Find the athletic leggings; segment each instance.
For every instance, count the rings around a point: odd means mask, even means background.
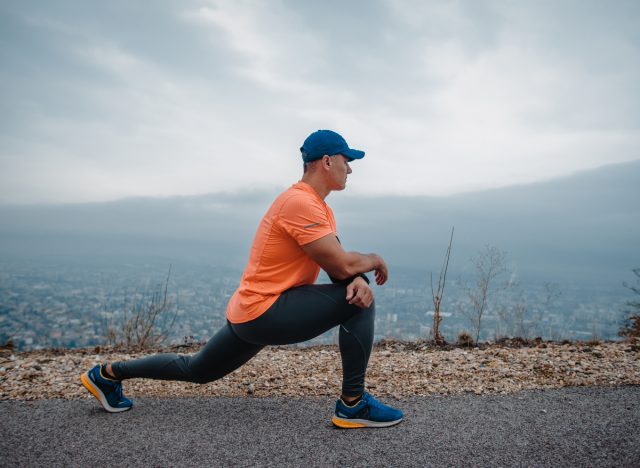
[[[252,321],[239,324],[227,322],[204,346],[200,351],[192,355],[165,353],[133,360],[112,363],[113,372],[117,379],[145,378],[206,383],[219,379],[235,370],[255,356],[265,345],[281,345],[306,341],[340,324],[339,342],[343,371],[342,393],[346,396],[359,396],[364,390],[365,373],[372,348],[375,310],[374,304],[365,309],[349,304],[346,300],[346,286],[339,284],[301,286],[285,291],[267,311]]]

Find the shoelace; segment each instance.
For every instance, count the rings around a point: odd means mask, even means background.
[[[115,391],[119,401],[123,399],[122,389],[122,385],[118,383],[118,384],[115,385]]]
[[[384,405],[383,405],[379,402],[372,396],[366,392],[366,396],[362,398],[372,407],[374,407],[380,409],[384,408]]]
[[[115,393],[118,398],[118,401],[122,400],[123,396],[122,390],[122,386],[120,382],[111,382],[107,381],[112,388],[113,393]]]

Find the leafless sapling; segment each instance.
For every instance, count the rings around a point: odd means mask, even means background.
[[[495,288],[495,282],[497,278],[507,272],[506,258],[506,254],[494,246],[486,245],[484,249],[475,257],[471,258],[471,262],[475,267],[477,274],[477,278],[474,287],[465,286],[466,293],[470,303],[470,309],[466,309],[466,314],[474,329],[475,333],[475,342],[477,343],[479,339],[481,330],[482,319],[488,307],[490,294]]]
[[[439,327],[442,320],[440,309],[445,289],[447,271],[450,258],[453,234],[454,234],[454,226],[452,228],[449,245],[448,246],[440,272],[437,289],[434,293],[433,274],[430,275],[432,298],[434,306],[434,316],[433,335],[434,343],[437,345],[442,345],[446,344],[444,337],[440,334]]]

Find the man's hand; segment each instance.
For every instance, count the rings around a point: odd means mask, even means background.
[[[377,285],[383,285],[387,281],[388,275],[388,270],[386,264],[383,259],[379,255],[375,254],[371,254],[375,259],[376,263],[376,267],[374,268],[375,272],[375,280]]]
[[[361,308],[367,308],[373,303],[373,292],[365,280],[361,277],[357,277],[347,286],[346,291],[347,292],[346,299],[349,303]],[[377,270],[376,275],[377,277]]]

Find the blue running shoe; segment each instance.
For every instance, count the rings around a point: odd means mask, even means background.
[[[94,396],[98,399],[106,411],[113,413],[122,412],[130,409],[133,405],[130,400],[123,396],[121,382],[116,380],[110,379],[103,376],[100,365],[96,365],[94,368],[81,375],[81,380],[84,387]]]
[[[400,423],[403,418],[403,413],[399,410],[387,406],[379,402],[365,391],[361,399],[355,406],[348,406],[341,399],[337,399],[335,413],[332,419],[332,423],[336,426],[342,428],[388,427]]]

